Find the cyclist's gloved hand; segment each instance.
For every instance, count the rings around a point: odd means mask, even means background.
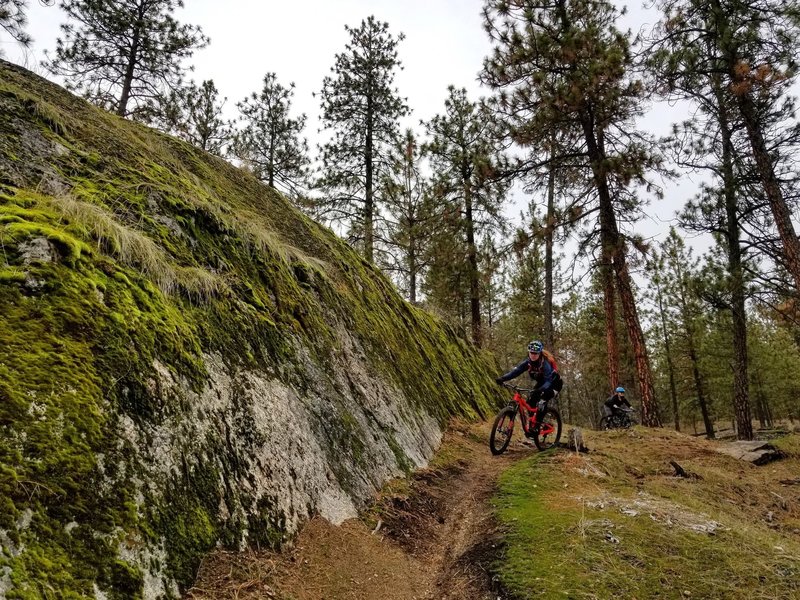
[[[500,385],[504,382],[502,378],[500,377],[499,377],[495,379],[495,382]]]

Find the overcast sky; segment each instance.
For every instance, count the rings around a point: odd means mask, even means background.
[[[275,72],[281,84],[295,83],[294,112],[308,114],[306,134],[313,150],[316,143],[320,102],[311,95],[320,90],[323,77],[330,72],[335,54],[342,51],[349,38],[343,25],[358,26],[369,14],[389,23],[392,34],[406,34],[397,51],[405,69],[397,75],[396,84],[402,96],[406,96],[413,113],[405,125],[413,125],[442,111],[448,84],[466,88],[473,99],[489,93],[478,85],[476,76],[491,46],[482,27],[482,0],[307,0],[299,2],[252,0],[185,0],[186,7],[177,14],[179,21],[199,25],[211,39],[209,47],[194,53],[194,80],[213,79],[222,95],[228,98],[226,108],[230,117],[236,116],[235,103],[260,87],[265,72]],[[45,56],[45,50],[54,48],[64,16],[56,6],[46,7],[41,0],[29,0],[29,24],[26,30],[35,38],[32,48],[25,52],[9,41],[5,32],[0,33],[3,50],[7,58],[47,76],[37,65]],[[648,237],[666,233],[669,221],[697,187],[695,182],[684,179],[665,185],[666,199],[652,202],[647,211],[651,216],[636,229]],[[661,105],[652,107],[642,124],[654,134],[666,134],[672,121],[685,116],[675,109]],[[654,13],[646,11],[638,1],[624,3],[617,1],[620,6],[628,5],[628,12],[621,25],[636,30],[655,21]],[[529,200],[517,192],[506,212],[515,218]]]

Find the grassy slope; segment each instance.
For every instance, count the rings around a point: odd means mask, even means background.
[[[495,509],[508,533],[504,561],[498,565],[500,579],[516,598],[651,598],[780,599],[800,597],[800,486],[780,485],[780,480],[794,479],[800,471],[800,436],[787,437],[779,443],[791,455],[784,460],[759,467],[712,452],[711,443],[668,431],[638,428],[634,431],[591,433],[587,442],[593,450],[588,456],[565,452],[540,454],[519,463],[503,475]],[[675,460],[688,471],[701,476],[697,479],[675,478],[668,461]]]
[[[292,208],[287,201],[241,171],[186,144],[97,109],[32,74],[0,61],[0,418],[0,585],[14,585],[8,597],[79,597],[91,594],[94,581],[112,597],[136,597],[144,575],[115,555],[120,538],[168,539],[168,571],[184,584],[191,580],[199,555],[219,539],[234,544],[239,535],[218,518],[220,475],[213,464],[197,464],[162,497],[136,498],[136,475],[125,468],[131,448],[121,447],[113,432],[118,415],[127,415],[143,427],[186,409],[153,389],[155,359],[199,389],[206,378],[203,353],[219,353],[230,368],[257,369],[301,390],[305,378],[293,350],[303,344],[327,370],[340,344],[330,321],[341,322],[362,343],[372,370],[393,383],[411,399],[444,421],[451,412],[473,416],[486,412],[492,392],[487,364],[435,318],[402,302],[388,281],[333,235]],[[45,238],[58,255],[53,262],[24,261],[24,248]],[[268,543],[276,538],[267,523],[255,516],[248,526],[254,539]],[[458,356],[455,370],[448,362]]]

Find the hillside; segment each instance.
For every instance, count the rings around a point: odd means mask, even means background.
[[[587,455],[570,452],[536,455],[513,466],[501,476],[493,506],[505,535],[503,560],[496,566],[497,576],[512,598],[621,598],[786,599],[800,597],[800,438],[796,433],[773,441],[786,457],[760,467],[718,452],[730,442],[700,439],[672,431],[638,428],[628,431],[588,432],[587,443],[591,450]],[[687,476],[676,476],[673,460],[683,468]]]
[[[0,492],[0,598],[174,598],[192,582],[201,557],[211,548],[278,548],[313,514],[337,522],[353,516],[385,481],[426,463],[440,442],[444,423],[453,414],[474,418],[487,414],[492,398],[494,369],[438,320],[404,302],[382,276],[329,231],[311,221],[247,173],[179,141],[96,108],[27,71],[0,61]]]

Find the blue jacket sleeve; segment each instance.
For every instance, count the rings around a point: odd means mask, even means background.
[[[526,371],[528,367],[528,359],[526,358],[513,369],[499,378],[502,381],[507,381],[516,377],[520,375]]]

